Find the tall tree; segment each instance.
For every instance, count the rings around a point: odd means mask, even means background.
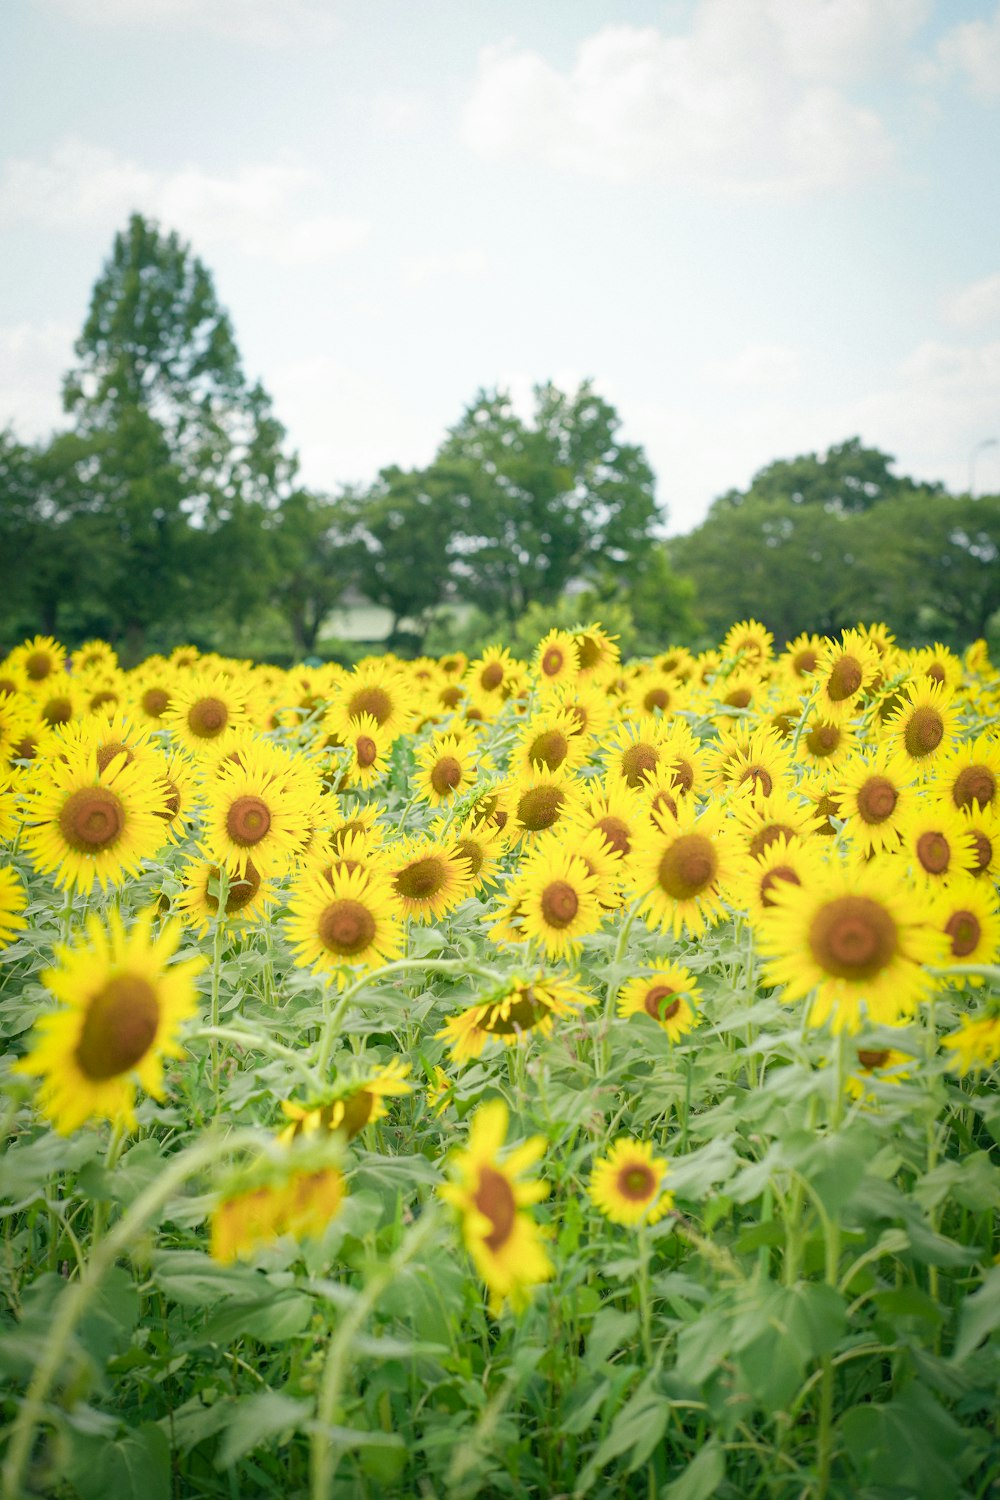
[[[892,473],[893,457],[876,448],[866,447],[857,436],[829,447],[822,456],[813,453],[772,462],[756,474],[747,490],[730,490],[714,502],[712,514],[759,501],[787,501],[796,505],[815,506],[836,514],[866,511],[885,499],[912,496],[919,492],[943,493],[941,485],[921,485],[907,477]]]

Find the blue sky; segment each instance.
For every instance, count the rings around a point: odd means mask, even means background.
[[[58,386],[112,236],[135,207],[180,230],[211,268],[250,373],[269,388],[310,483],[369,481],[384,463],[424,463],[480,386],[507,385],[526,404],[534,381],[592,379],[651,457],[672,531],[695,525],[713,498],[774,458],[820,448],[854,434],[895,454],[902,471],[966,488],[973,450],[977,490],[999,487],[1000,429],[1000,6],[993,0],[635,0],[255,0],[6,0],[0,11],[0,420],[33,437],[60,422]]]

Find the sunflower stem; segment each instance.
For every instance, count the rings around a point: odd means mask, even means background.
[[[69,941],[72,917],[74,889],[71,883],[67,886],[60,918],[60,943],[64,945]]]
[[[613,1017],[614,1003],[619,985],[618,968],[624,955],[633,922],[647,893],[643,892],[632,903],[621,925],[612,957],[611,968],[606,988],[604,1021],[601,1035],[595,1037],[595,1068],[598,1078],[602,1078],[606,1073],[610,1064],[610,1033]]]
[[[210,1019],[213,1030],[219,1027],[220,982],[221,972],[222,934],[229,889],[228,872],[224,865],[220,865],[218,877],[218,898],[213,935],[213,951],[211,981],[211,1002]],[[211,1056],[216,1116],[220,1107],[220,1089],[221,1061],[217,1038],[213,1035],[211,1041]]]
[[[113,1125],[104,1163],[105,1176],[110,1174],[116,1165],[127,1137],[125,1122],[119,1117]],[[94,1207],[91,1242],[92,1250],[100,1241],[103,1235],[108,1205],[108,1200],[102,1197],[95,1202]]]
[[[819,1426],[817,1441],[817,1500],[825,1500],[829,1487],[832,1462],[832,1438],[834,1399],[834,1367],[832,1357],[828,1353],[822,1357],[821,1371]],[[827,1284],[836,1290],[838,1286],[840,1253],[840,1223],[838,1213],[824,1216],[825,1276]],[[830,1113],[829,1123],[830,1133],[835,1134],[842,1124],[846,1073],[846,1032],[842,1029],[837,1033],[835,1093]]]

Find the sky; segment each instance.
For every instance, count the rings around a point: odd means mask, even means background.
[[[1000,4],[991,0],[484,0],[2,0],[0,29],[0,423],[33,440],[62,423],[59,386],[113,236],[135,209],[180,232],[212,272],[251,379],[262,379],[300,457],[304,481],[323,489],[371,481],[385,464],[423,465],[480,388],[506,387],[527,414],[536,382],[572,387],[586,377],[620,412],[625,437],[646,447],[672,533],[696,526],[713,499],[775,459],[820,450],[855,435],[895,456],[898,470],[960,490],[1000,490],[1000,210]]]

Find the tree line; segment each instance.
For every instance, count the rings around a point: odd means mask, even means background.
[[[935,638],[957,645],[986,632],[1000,607],[1000,497],[957,497],[892,473],[892,458],[853,439],[819,454],[771,464],[747,488],[719,497],[701,527],[671,540],[643,447],[623,441],[618,413],[587,382],[571,393],[540,385],[529,419],[500,391],[479,391],[425,468],[386,467],[371,485],[327,494],[305,486],[266,391],[245,376],[231,321],[218,299],[210,272],[179,237],[134,214],[99,275],[62,393],[68,427],[36,445],[0,432],[0,638],[8,644],[37,629],[72,641],[99,634],[116,642],[127,660],[186,639],[240,653],[306,655],[331,649],[324,622],[345,601],[364,599],[389,611],[391,648],[407,652],[523,635],[589,613],[617,627],[628,650],[652,652],[669,639],[695,645],[718,638],[735,619],[755,614],[783,641],[806,629],[834,631],[861,618],[884,617],[907,642]]]

